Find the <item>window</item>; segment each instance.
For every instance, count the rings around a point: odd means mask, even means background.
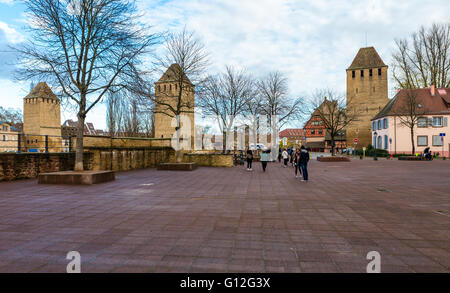
[[[433,146],[442,146],[443,144],[441,136],[437,135],[433,135]]]
[[[382,70],[380,67],[378,70],[378,76],[381,76],[382,74]]]
[[[352,70],[352,78],[355,78],[355,74],[356,75],[354,70],[353,72]]]
[[[2,140],[4,141],[8,140],[6,138],[6,135],[3,135],[3,139]]]
[[[380,120],[378,120],[378,124],[377,129],[382,129],[382,121]]]
[[[374,131],[377,130],[376,127],[377,124],[374,120],[372,123],[372,128]]]
[[[373,75],[373,70],[371,69],[369,69],[369,76],[372,77]]]
[[[433,117],[433,127],[442,127],[443,125],[442,120],[443,120],[442,118],[444,117]]]
[[[386,118],[384,120],[383,118],[383,123],[384,125],[383,124],[384,129],[388,129],[388,119]]]
[[[417,146],[428,146],[428,136],[418,136],[417,139]]]
[[[2,127],[3,131],[8,131],[8,126],[7,125],[3,125]]]
[[[388,150],[388,136],[386,135],[384,135],[384,149],[387,150]]]
[[[380,149],[382,148],[382,138],[380,135],[378,138],[378,144],[377,148]]]
[[[172,91],[172,85],[170,83],[169,87],[169,91]]]
[[[311,130],[311,134],[314,135],[315,135],[315,130]]]
[[[358,93],[358,88],[356,88],[356,93]]]
[[[422,117],[418,119],[418,127],[423,127],[421,128],[427,127],[427,119],[426,117]]]
[[[361,77],[364,77],[364,70],[362,70],[360,71]]]
[[[323,134],[323,130],[319,130],[319,135],[322,135]]]

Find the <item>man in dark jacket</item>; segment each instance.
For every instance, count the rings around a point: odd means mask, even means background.
[[[301,149],[299,161],[300,166],[303,176],[303,180],[301,181],[308,181],[308,176],[307,165],[309,161],[309,154],[307,150],[306,150],[304,146],[301,146]]]

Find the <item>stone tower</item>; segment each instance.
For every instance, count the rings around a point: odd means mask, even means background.
[[[34,88],[24,99],[23,117],[24,117],[23,131],[25,136],[24,141],[24,146],[28,149],[34,149],[41,152],[45,150],[46,138],[47,135],[47,145],[50,151],[54,152],[61,151],[61,129],[60,106],[60,101],[45,82],[39,82]]]
[[[175,132],[175,126],[171,126],[172,116],[175,114],[169,109],[169,105],[176,109],[180,90],[180,73],[181,69],[178,64],[172,64],[162,76],[155,84],[155,99],[164,103],[169,104],[167,105],[155,103],[154,125],[155,129],[155,138],[172,138],[172,136]],[[182,110],[191,113],[180,113],[186,116],[190,118],[191,144],[192,145],[194,141],[194,118],[195,96],[195,86],[190,81],[187,76],[183,76],[183,88],[181,100]],[[171,116],[169,116],[160,112],[168,113]],[[182,122],[182,128],[184,123]]]
[[[348,147],[353,147],[360,149],[371,144],[371,126],[370,121],[388,102],[388,66],[384,64],[374,47],[367,47],[359,50],[350,67],[346,70],[347,86],[347,107],[350,112],[354,112],[358,115],[356,120],[347,126],[347,130],[346,134]],[[358,139],[358,144],[354,146],[354,139]]]

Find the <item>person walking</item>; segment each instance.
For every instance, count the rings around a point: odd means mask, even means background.
[[[287,166],[289,155],[286,149],[284,149],[282,153],[282,155],[284,162],[284,167],[286,168]]]
[[[267,164],[267,163],[269,160],[269,158],[270,150],[266,150],[262,152],[260,156],[261,161],[263,170],[263,172],[266,172]]]
[[[294,156],[294,160],[295,174],[295,178],[299,178],[298,173],[299,171],[301,176],[302,173],[300,165],[300,151],[298,148]]]
[[[253,155],[252,151],[249,149],[248,148],[246,156],[247,162],[247,171],[252,171],[252,167]]]
[[[303,177],[302,181],[308,181],[308,176],[307,165],[309,161],[309,153],[305,148],[304,146],[301,146],[301,149],[299,157],[299,161],[301,169],[302,175],[303,173]]]

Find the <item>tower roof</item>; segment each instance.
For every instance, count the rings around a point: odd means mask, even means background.
[[[185,82],[189,84],[192,84],[188,77],[186,75],[182,70],[179,64],[175,63],[171,65],[157,82],[157,83],[172,82],[180,81],[178,80],[181,72],[181,74],[183,74],[184,83]]]
[[[25,98],[48,98],[52,99],[59,100],[58,97],[57,97],[46,83],[47,82],[41,82],[37,84],[33,89]]]
[[[385,65],[383,61],[378,54],[374,47],[368,47],[364,48],[361,48],[358,52],[349,68],[347,70],[363,69],[370,68],[374,68],[385,67],[388,65]]]

